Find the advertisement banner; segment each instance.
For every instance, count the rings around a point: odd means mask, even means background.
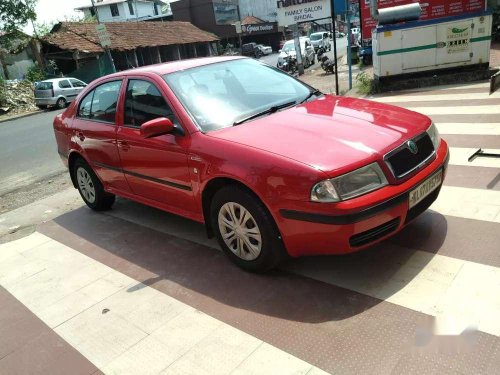
[[[469,23],[465,23],[456,25],[453,27],[447,27],[447,53],[450,54],[461,53],[469,51],[469,46],[471,35],[471,28]]]
[[[299,23],[308,22],[320,19],[331,17],[331,0],[277,0],[278,22],[279,26],[287,26]]]
[[[410,0],[378,0],[378,8],[380,9],[409,4],[415,2],[420,2],[422,13],[420,20],[434,19],[437,18],[462,15],[468,13],[474,13],[486,10],[486,0],[428,0],[424,1]],[[364,42],[371,40],[371,35],[372,29],[376,27],[377,22],[370,17],[370,0],[360,0],[360,10],[362,29],[361,28],[362,38]]]
[[[232,0],[219,0],[213,3],[215,20],[217,25],[231,25],[238,21],[239,21],[238,6],[237,2]]]

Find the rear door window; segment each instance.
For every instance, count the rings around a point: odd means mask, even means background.
[[[78,113],[77,117],[81,118],[90,119],[102,122],[114,124],[115,122],[116,108],[121,85],[122,81],[114,81],[105,83],[99,86],[86,95],[81,101],[78,108]]]
[[[87,86],[85,84],[85,83],[76,79],[70,79],[70,81],[73,87],[78,88]]]
[[[70,88],[72,87],[69,82],[68,80],[60,80],[58,84],[60,88]]]

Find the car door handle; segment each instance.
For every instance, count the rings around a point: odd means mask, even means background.
[[[79,132],[78,131],[77,136],[82,142],[85,140],[85,136],[84,136],[83,132]]]
[[[117,143],[118,147],[119,147],[124,151],[128,151],[130,148],[130,146],[128,142],[120,140],[118,140]]]

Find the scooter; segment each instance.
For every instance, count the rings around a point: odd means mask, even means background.
[[[284,59],[283,63],[278,68],[292,75],[295,75],[298,71],[298,66],[296,57],[288,54],[287,55]]]
[[[322,69],[327,73],[329,73],[333,74],[335,69],[335,65],[334,61],[328,58],[329,57],[323,54],[320,59]]]

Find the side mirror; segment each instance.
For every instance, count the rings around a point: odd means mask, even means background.
[[[165,117],[161,117],[149,121],[142,124],[140,128],[140,133],[143,138],[149,138],[158,136],[170,133],[174,130],[174,126],[171,120]]]

